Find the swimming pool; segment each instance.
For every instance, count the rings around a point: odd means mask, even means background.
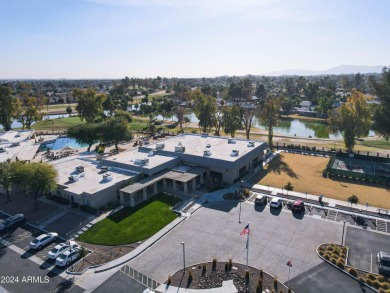
[[[58,150],[63,148],[67,146],[69,147],[76,148],[76,149],[79,148],[89,146],[85,144],[80,144],[76,142],[76,140],[71,138],[65,137],[58,137],[54,142],[50,142],[43,144],[41,144],[40,149],[40,151],[44,151],[48,149],[49,148],[52,150]]]

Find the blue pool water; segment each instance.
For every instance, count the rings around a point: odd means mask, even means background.
[[[76,148],[86,147],[87,145],[80,144],[75,141],[74,139],[66,137],[59,137],[61,138],[57,138],[56,141],[49,143],[41,144],[40,149],[41,151],[46,150],[49,148],[52,150],[58,150],[63,148],[67,146],[78,149]]]

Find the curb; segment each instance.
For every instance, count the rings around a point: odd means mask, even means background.
[[[379,293],[379,291],[371,286],[365,283],[358,280],[359,279],[353,276],[345,270],[342,269],[335,265],[329,261],[328,261],[319,254],[318,249],[321,245],[327,245],[330,243],[323,243],[319,245],[318,245],[316,249],[316,252],[319,257],[325,262],[337,269],[343,273],[354,279],[356,281],[361,285],[362,285],[374,291]],[[347,251],[347,256],[348,258],[349,249]]]

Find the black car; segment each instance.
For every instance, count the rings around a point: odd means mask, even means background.
[[[9,231],[11,229],[19,227],[23,225],[26,221],[26,219],[23,214],[18,214],[9,217],[1,223],[0,224],[0,233]]]

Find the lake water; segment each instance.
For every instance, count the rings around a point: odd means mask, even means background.
[[[67,114],[49,114],[51,115],[47,115],[43,116],[42,120],[54,119],[61,118],[69,117],[69,115]],[[16,120],[14,120],[11,125],[11,127],[12,129],[17,128],[21,128],[22,126],[22,124]],[[74,115],[70,115],[72,116],[76,116],[75,113]],[[34,122],[33,122],[32,125],[36,123]]]
[[[327,123],[320,121],[313,121],[293,119],[283,119],[285,118],[279,120],[279,124],[274,128],[274,133],[277,134],[307,138],[311,137],[314,138],[339,139],[343,139],[341,134],[330,134],[327,128]],[[263,130],[267,130],[265,126],[257,116],[254,120],[253,126]],[[190,113],[185,115],[185,116],[189,117],[191,122],[198,123],[199,121],[194,113]],[[165,120],[176,121],[178,120],[174,115],[169,117],[164,117]],[[158,115],[155,119],[161,120],[163,119],[162,115]],[[373,136],[376,134],[372,131],[370,131],[369,136]]]

